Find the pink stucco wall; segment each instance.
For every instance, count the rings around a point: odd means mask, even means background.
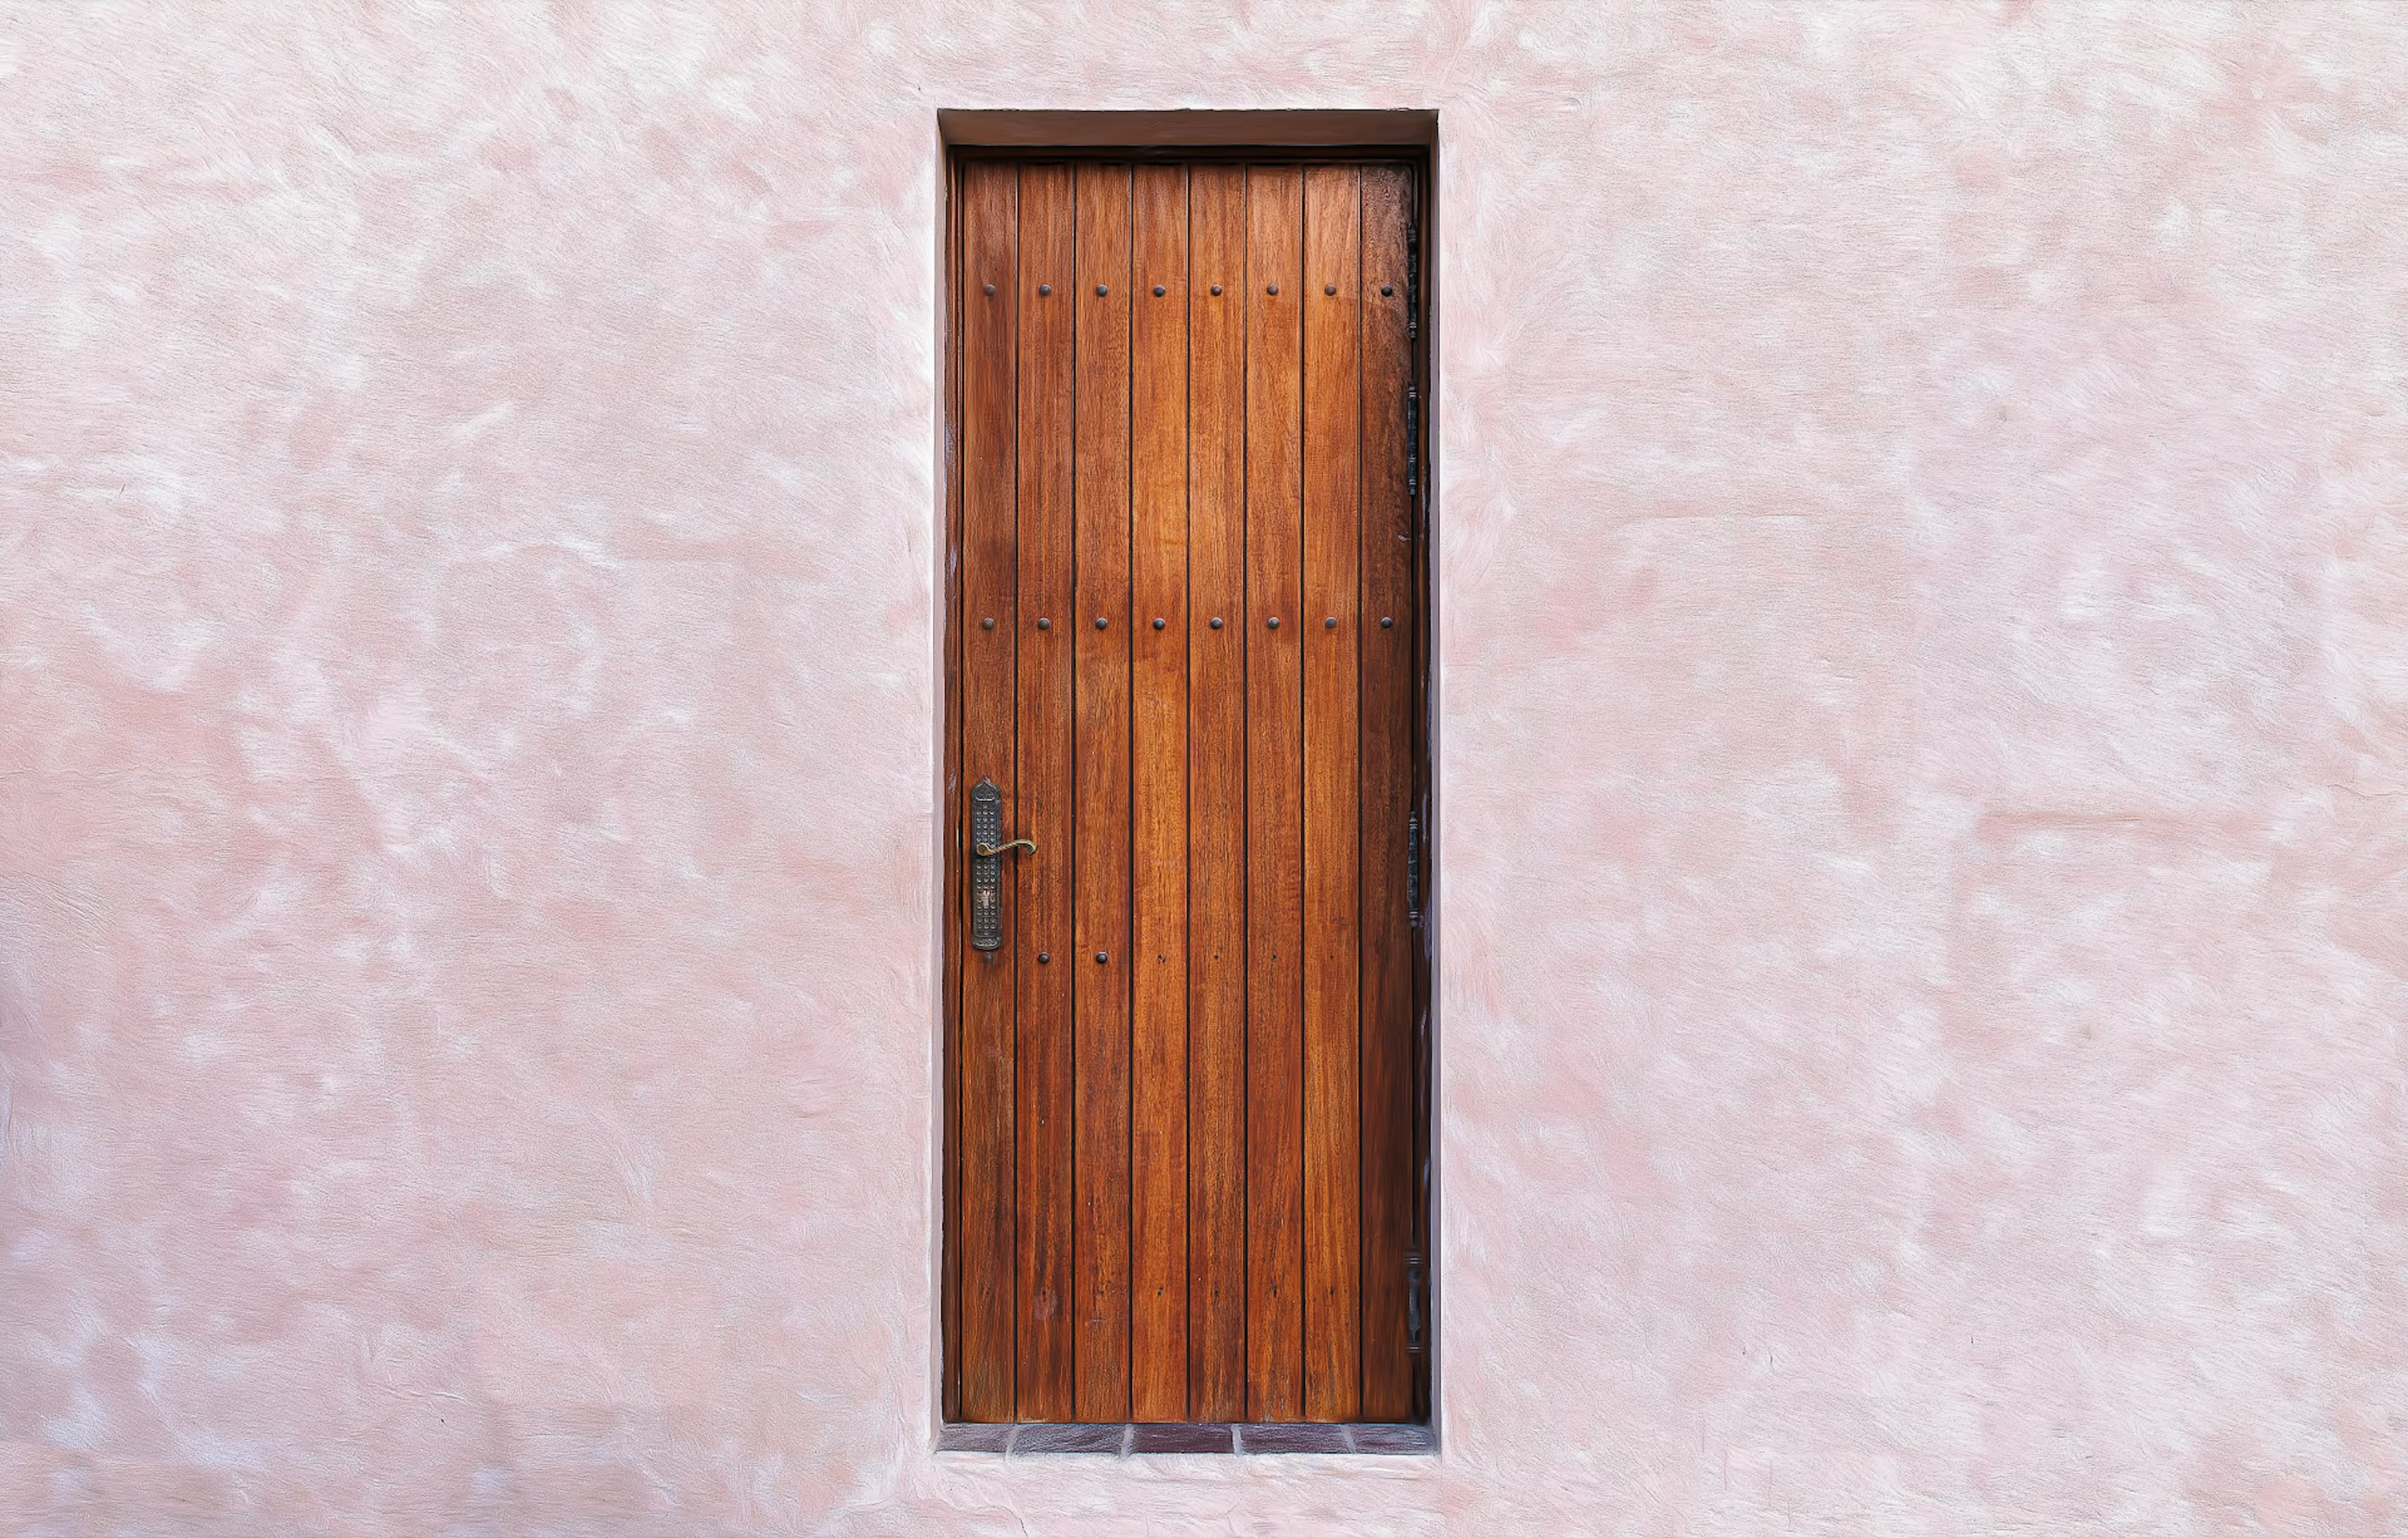
[[[2408,29],[2397,6],[1420,4],[134,3],[0,7],[0,1531],[10,1533],[2408,1533]],[[1442,113],[1443,1456],[1433,1460],[986,1461],[933,1454],[933,768],[939,107],[1430,107]]]

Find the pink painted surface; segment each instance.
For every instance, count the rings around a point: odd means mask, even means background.
[[[2395,6],[882,5],[252,3],[18,7],[0,38],[0,1530],[11,1533],[2408,1533],[2408,33]],[[936,108],[1427,106],[1442,111],[1443,1437],[1438,1459],[994,1463],[932,1453]]]

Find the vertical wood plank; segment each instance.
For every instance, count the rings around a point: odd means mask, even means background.
[[[1131,895],[1130,380],[1131,175],[1129,166],[1087,164],[1077,166],[1075,396],[1077,896],[1075,1211],[1076,1411],[1082,1421],[1127,1419],[1130,1389],[1130,898]]]
[[[1017,1051],[1018,1417],[1026,1421],[1073,1418],[1073,647],[1072,359],[1074,285],[1072,185],[1068,167],[1030,165],[1022,169],[1020,199],[1017,576],[1021,644],[1017,670],[1020,819],[1012,831],[1036,841],[1037,850],[1013,860],[1021,897]]]
[[[939,795],[942,884],[941,1070],[942,1163],[940,1195],[942,1229],[940,1414],[947,1422],[963,1419],[960,1408],[960,1090],[961,1077],[960,983],[966,910],[967,855],[963,849],[967,802],[961,780],[962,535],[960,353],[964,278],[962,179],[957,162],[946,167],[945,304],[940,383],[943,406],[944,562],[942,597],[945,627],[942,658],[943,780]]]
[[[1245,344],[1245,170],[1227,165],[1194,166],[1189,189],[1190,252],[1185,302],[1189,318],[1189,575],[1191,624],[1185,639],[1189,671],[1189,851],[1190,1416],[1202,1421],[1245,1418],[1246,1267],[1246,850]]]
[[[1009,165],[975,164],[963,167],[959,225],[964,249],[959,271],[961,560],[961,752],[954,828],[967,828],[968,787],[990,778],[1001,788],[1005,828],[1018,827],[1015,717],[1015,464],[1014,409],[1017,168]],[[1009,1420],[1015,1414],[1014,1024],[1018,974],[1016,876],[1009,868],[1001,886],[1004,947],[992,953],[969,950],[958,932],[951,938],[960,956],[955,1163],[959,1381],[957,1413],[968,1420]],[[968,881],[968,849],[956,846],[956,884]],[[959,923],[958,895],[948,900],[953,922]]]
[[[1300,581],[1299,278],[1302,176],[1296,166],[1250,166],[1247,173],[1248,311],[1246,378],[1248,1011],[1248,1416],[1258,1420],[1293,1420],[1302,1414],[1301,754]]]
[[[1313,1420],[1353,1420],[1359,1407],[1359,1180],[1358,683],[1359,169],[1350,165],[1315,165],[1304,172],[1304,267],[1297,306],[1302,312],[1303,419],[1302,442],[1303,660],[1303,1020],[1304,1415]]]
[[[1133,898],[1131,1418],[1174,1422],[1187,1417],[1188,1205],[1187,1118],[1187,199],[1185,167],[1148,165],[1135,172],[1131,343]]]
[[[1408,338],[1420,327],[1419,344],[1409,347],[1407,371],[1419,395],[1419,410],[1409,414],[1408,520],[1412,534],[1411,601],[1414,616],[1411,693],[1411,817],[1418,834],[1410,920],[1412,977],[1412,1132],[1411,1249],[1418,1280],[1412,1304],[1419,1327],[1411,1345],[1412,1419],[1431,1418],[1439,1297],[1434,1276],[1431,1194],[1433,1086],[1431,1017],[1433,980],[1431,937],[1440,884],[1437,856],[1440,831],[1436,821],[1431,767],[1431,684],[1436,619],[1428,482],[1433,377],[1428,326],[1434,251],[1426,182],[1416,181],[1408,200],[1408,266],[1416,268]]]
[[[1412,719],[1417,624],[1412,512],[1406,489],[1406,391],[1414,375],[1406,321],[1406,227],[1412,215],[1409,168],[1373,165],[1362,171],[1362,609],[1361,692],[1363,1321],[1362,1416],[1372,1420],[1405,1419],[1414,1412],[1412,1365],[1407,1344],[1406,1256],[1414,1227],[1413,961],[1406,887],[1407,827],[1412,795]]]

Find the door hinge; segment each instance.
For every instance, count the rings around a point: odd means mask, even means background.
[[[1423,1257],[1418,1250],[1408,1250],[1406,1256],[1407,1281],[1406,1301],[1407,1344],[1409,1353],[1419,1355],[1424,1350],[1426,1309]]]
[[[1410,924],[1418,928],[1422,925],[1421,875],[1422,855],[1422,817],[1416,811],[1408,817],[1406,860],[1406,889]]]

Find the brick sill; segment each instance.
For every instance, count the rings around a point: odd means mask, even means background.
[[[1393,1456],[1429,1456],[1437,1452],[1433,1429],[1426,1425],[1388,1423],[948,1423],[939,1429],[937,1451],[1021,1457],[1073,1453],[1121,1458],[1136,1455],[1231,1455],[1307,1454]]]

